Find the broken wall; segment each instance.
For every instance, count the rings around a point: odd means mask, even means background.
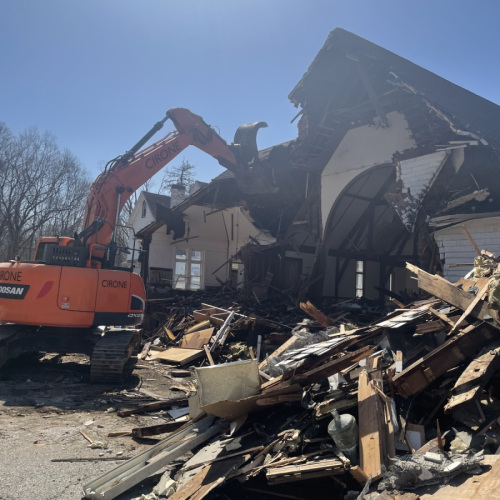
[[[373,125],[365,125],[348,131],[324,168],[321,177],[321,210],[324,230],[333,206],[344,188],[362,172],[372,167],[383,164],[392,163],[394,153],[415,147],[417,143],[412,139],[408,123],[403,114],[396,111],[386,114],[388,126],[384,128]]]
[[[439,248],[440,257],[444,262],[444,277],[451,282],[456,282],[468,272],[472,269],[472,266],[463,266],[463,264],[472,264],[477,255],[464,230],[464,225],[479,249],[480,250],[487,250],[497,255],[500,255],[500,217],[493,217],[483,219],[471,220],[442,229],[435,231],[433,235]]]

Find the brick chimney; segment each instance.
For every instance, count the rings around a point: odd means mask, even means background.
[[[180,184],[174,184],[171,186],[170,195],[170,208],[173,208],[180,204],[186,197],[186,188],[184,185]]]

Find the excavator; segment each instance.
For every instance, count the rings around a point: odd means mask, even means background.
[[[267,126],[263,121],[240,126],[235,135],[235,142],[229,146],[202,118],[181,107],[168,110],[165,117],[154,125],[150,131],[127,152],[110,161],[92,185],[86,203],[81,232],[71,237],[42,237],[38,240],[33,261],[22,261],[18,258],[0,263],[0,367],[23,352],[37,351],[54,352],[87,352],[92,349],[90,369],[92,383],[120,383],[130,365],[129,361],[138,341],[138,328],[144,318],[146,299],[145,287],[141,277],[130,269],[115,265],[118,250],[116,235],[121,210],[133,193],[190,145],[195,146],[218,160],[221,165],[234,172],[242,189],[252,193],[254,182],[261,190],[262,178],[253,171],[259,163],[256,139],[258,129]],[[176,128],[160,140],[141,150],[164,125],[169,118]],[[270,184],[267,188],[271,191],[275,188]]]

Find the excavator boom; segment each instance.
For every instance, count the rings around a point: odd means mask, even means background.
[[[114,238],[120,212],[126,202],[137,189],[189,146],[193,145],[217,159],[219,163],[244,179],[249,179],[248,163],[256,159],[257,151],[255,140],[256,131],[263,123],[246,126],[237,132],[238,144],[229,145],[200,117],[183,108],[176,108],[170,110],[130,151],[110,162],[92,185],[86,204],[82,232],[74,237],[41,237],[38,243],[33,262],[21,262],[16,260],[0,263],[0,367],[14,353],[18,353],[32,345],[37,350],[56,335],[59,339],[74,339],[77,329],[89,330],[98,325],[136,326],[142,323],[145,307],[145,289],[141,277],[130,270],[116,268],[114,264],[115,243]],[[126,331],[102,337],[94,348],[91,367],[92,377],[100,381],[116,381],[121,379],[123,367],[131,352],[136,334]],[[167,119],[171,119],[177,129],[154,144],[140,150],[162,127]],[[2,323],[9,323],[7,332],[1,330]],[[30,333],[20,337],[24,329]],[[50,335],[42,335],[49,330]]]

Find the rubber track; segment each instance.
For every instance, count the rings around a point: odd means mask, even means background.
[[[120,330],[107,332],[95,345],[93,351],[91,359],[91,383],[110,384],[117,384],[122,383],[125,377],[126,366],[138,342],[138,331]]]

